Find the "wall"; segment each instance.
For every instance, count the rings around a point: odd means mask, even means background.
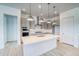
[[[0,5],[0,48],[4,48],[4,42],[5,44],[4,38],[5,40],[4,29],[4,21],[5,23],[4,18],[4,14],[10,15],[17,16],[17,23],[18,21],[17,26],[17,31],[16,35],[17,33],[17,38],[16,38],[18,42],[19,45],[20,43],[20,24],[21,26],[20,21],[20,10],[18,9],[13,8],[6,6],[4,6]]]
[[[60,14],[60,30],[61,40],[63,35],[62,32],[63,34],[63,29],[62,31],[63,27],[62,29],[63,24],[62,21],[63,23],[63,18],[68,17],[72,17],[73,16],[74,17],[73,20],[74,18],[73,23],[73,43],[75,47],[79,47],[79,7],[72,9]],[[60,41],[63,42],[63,40]]]
[[[4,16],[4,42],[6,45],[7,39],[7,33],[6,35],[7,29],[7,21],[5,15]]]

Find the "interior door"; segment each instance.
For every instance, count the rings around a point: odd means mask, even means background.
[[[62,29],[63,33],[62,31],[63,42],[67,44],[73,45],[74,43],[74,38],[73,40],[74,34],[74,32],[73,27],[74,27],[73,23],[74,17],[72,16],[68,17],[63,18],[62,23]]]

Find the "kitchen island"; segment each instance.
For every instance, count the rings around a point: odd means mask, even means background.
[[[52,49],[56,48],[57,45],[55,44],[57,43],[56,40],[56,36],[55,36],[51,34],[44,34],[42,35],[29,36],[25,37],[22,38],[23,42],[23,52],[24,56],[38,56]]]

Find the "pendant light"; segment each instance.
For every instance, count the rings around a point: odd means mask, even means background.
[[[29,5],[30,13],[30,15],[27,20],[30,21],[34,21],[34,20],[31,14],[31,2]]]
[[[48,19],[50,18],[49,15],[49,7],[50,3],[48,3],[48,13],[47,17],[48,15],[47,23],[51,23],[52,22]]]
[[[44,20],[42,10],[42,2],[41,4],[40,7],[41,5],[40,16],[40,22],[39,20],[40,23],[44,22]]]
[[[54,12],[54,20],[52,25],[56,25],[55,14],[56,11],[55,10],[56,6],[53,6]]]

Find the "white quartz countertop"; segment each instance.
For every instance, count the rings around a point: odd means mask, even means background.
[[[37,35],[33,36],[22,37],[23,43],[24,44],[30,44],[39,42],[47,40],[56,39],[57,36],[50,34],[45,34],[41,35]]]

